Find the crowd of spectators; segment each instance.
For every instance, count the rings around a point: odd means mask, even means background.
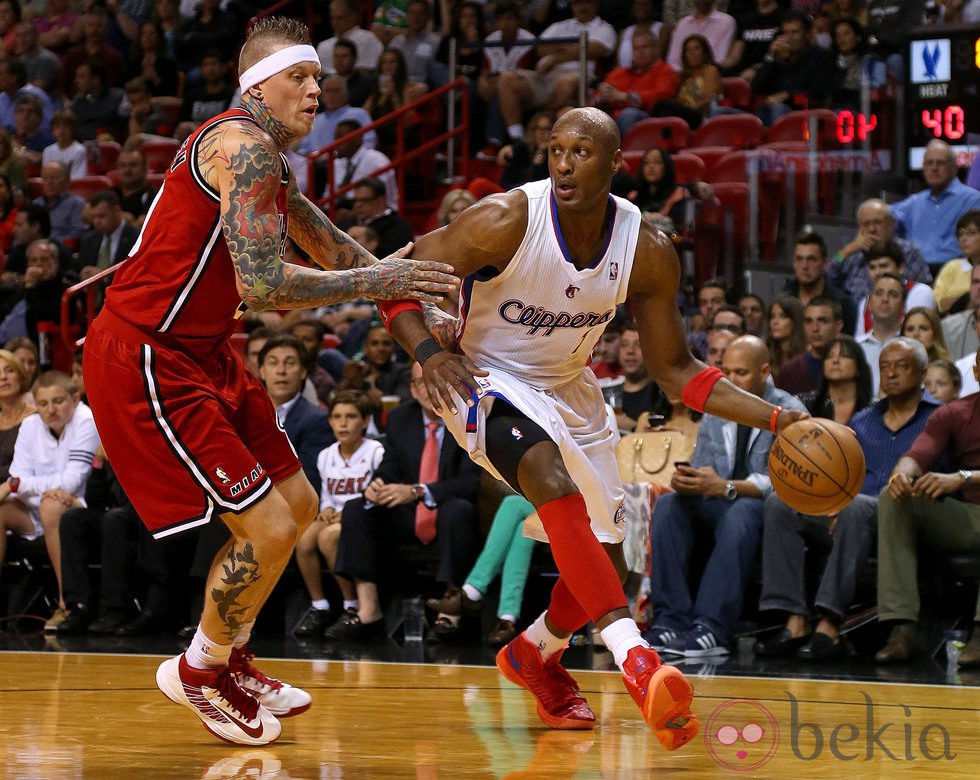
[[[869,475],[855,504],[832,518],[802,518],[772,495],[763,458],[769,439],[707,415],[699,420],[652,384],[626,311],[611,324],[594,357],[597,376],[623,378],[624,403],[616,419],[620,430],[644,429],[647,411],[699,441],[691,465],[682,467],[652,513],[650,532],[655,557],[650,638],[665,651],[698,658],[730,651],[756,560],[763,564],[762,612],[777,611],[786,624],[759,651],[824,661],[848,655],[839,628],[855,589],[851,577],[873,550],[880,500],[888,531],[881,538],[879,598],[895,628],[879,661],[905,660],[916,648],[915,544],[910,551],[906,531],[923,524],[941,495],[976,528],[975,441],[949,436],[972,434],[980,337],[980,193],[959,181],[951,147],[936,141],[924,153],[922,190],[895,204],[872,198],[858,205],[854,237],[837,247],[807,228],[796,236],[784,295],[736,297],[725,279],[701,283],[687,317],[691,350],[753,393],[853,426],[868,454]],[[129,634],[172,628],[182,612],[162,597],[183,561],[154,554],[88,430],[82,377],[46,372],[52,357],[39,322],[58,322],[63,289],[125,260],[153,199],[155,184],[143,148],[163,138],[183,140],[202,122],[236,104],[235,57],[244,22],[256,9],[248,1],[0,2],[0,344],[0,466],[35,479],[0,499],[0,562],[8,534],[45,539],[60,585],[50,631]],[[316,46],[323,70],[321,104],[311,135],[289,152],[292,168],[307,193],[354,185],[335,213],[339,225],[380,257],[400,248],[418,232],[398,208],[405,198],[389,169],[395,137],[392,125],[346,139],[329,170],[304,158],[460,75],[472,84],[470,121],[479,159],[499,163],[499,182],[475,181],[448,194],[427,227],[444,225],[481,196],[547,176],[547,141],[557,114],[578,100],[580,75],[577,44],[532,42],[589,33],[587,99],[614,115],[623,133],[646,116],[680,116],[693,129],[716,114],[733,112],[721,79],[739,75],[751,86],[754,110],[767,126],[796,107],[854,108],[862,78],[874,88],[900,77],[902,24],[923,22],[923,3],[839,2],[820,4],[770,0],[634,0],[629,8],[597,0],[385,3],[374,14],[354,0],[332,0],[327,8],[330,33]],[[361,299],[312,311],[246,316],[242,346],[321,497],[320,513],[296,551],[310,606],[290,631],[340,642],[383,636],[388,546],[415,547],[435,558],[432,636],[457,640],[461,619],[482,609],[491,579],[504,568],[500,603],[491,641],[500,645],[515,635],[533,545],[519,536],[529,506],[516,496],[504,500],[485,545],[478,519],[479,474],[435,417],[417,372],[377,321],[373,304]],[[653,147],[613,187],[670,232],[690,201],[713,199],[711,185],[679,178],[670,151]],[[802,539],[829,556],[816,602],[809,607],[801,577]],[[52,431],[84,429],[67,467],[37,442],[38,419]],[[686,589],[688,559],[705,532],[714,542],[697,594]],[[923,544],[948,550],[980,552],[976,531],[924,537]],[[88,581],[85,563],[99,533],[109,542],[94,552],[104,567],[101,594]],[[946,21],[968,21],[973,4],[938,3]],[[98,172],[113,184],[94,192],[75,186]],[[980,664],[980,646],[972,642],[960,661]],[[457,41],[456,73],[449,73],[448,40]],[[303,252],[290,243],[286,259],[305,263]]]

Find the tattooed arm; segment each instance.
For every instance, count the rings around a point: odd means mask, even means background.
[[[329,220],[323,212],[300,191],[291,172],[287,195],[289,214],[289,236],[319,265],[327,270],[357,268],[376,263],[377,259]]]
[[[228,122],[218,126],[199,143],[197,163],[202,174],[220,194],[222,227],[236,270],[238,288],[244,302],[253,310],[311,308],[364,296],[373,299],[407,298],[434,301],[457,287],[451,266],[432,262],[418,262],[402,259],[411,250],[409,246],[388,258],[368,265],[327,272],[284,263],[280,256],[281,230],[276,201],[282,170],[279,154],[270,136],[252,123]],[[352,263],[359,246],[348,238],[350,243],[346,262]],[[370,255],[363,253],[365,261]]]

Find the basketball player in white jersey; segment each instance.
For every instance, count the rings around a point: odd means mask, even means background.
[[[668,751],[682,747],[697,734],[700,724],[690,708],[694,689],[676,668],[663,665],[629,616],[621,581],[627,572],[622,552],[621,489],[615,466],[613,436],[606,423],[601,392],[587,362],[617,304],[632,296],[642,347],[651,374],[669,396],[681,396],[689,407],[774,431],[806,415],[781,409],[743,392],[689,354],[676,302],[680,264],[670,240],[640,217],[634,205],[610,195],[610,180],[622,163],[617,126],[608,115],[591,107],[568,112],[554,126],[549,147],[550,178],[486,199],[468,209],[450,225],[420,239],[415,246],[420,256],[451,262],[463,281],[457,337],[460,356],[431,337],[418,306],[404,301],[381,307],[395,337],[419,360],[430,393],[448,427],[474,460],[521,492],[535,507],[560,573],[547,611],[496,656],[504,676],[535,694],[540,718],[553,728],[592,728],[596,718],[559,660],[572,632],[590,620],[598,627],[648,725]]]

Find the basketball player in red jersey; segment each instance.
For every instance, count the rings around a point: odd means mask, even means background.
[[[260,673],[245,646],[258,613],[288,561],[297,539],[316,514],[319,502],[282,430],[266,391],[228,343],[241,302],[254,310],[308,308],[359,297],[435,300],[457,287],[449,265],[404,259],[408,247],[380,262],[338,229],[299,192],[282,151],[310,131],[317,106],[319,63],[304,24],[286,19],[267,19],[253,27],[238,61],[243,105],[203,124],[179,149],[147,216],[131,255],[108,290],[104,307],[88,332],[83,365],[88,392],[104,448],[122,485],[146,525],[157,538],[220,518],[232,532],[231,540],[217,556],[208,579],[200,627],[186,652],[160,665],[156,683],[169,698],[192,709],[211,732],[225,741],[256,746],[271,743],[282,733],[278,718],[299,714],[311,706],[310,694]],[[325,270],[304,268],[281,261],[287,234]]]
[[[461,322],[455,332],[459,347],[480,370],[464,377],[441,327],[439,343],[424,326],[421,308],[406,302],[384,310],[392,332],[422,365],[427,388],[448,428],[476,462],[518,490],[536,507],[540,528],[525,520],[525,534],[549,541],[560,574],[547,611],[499,652],[496,663],[506,678],[535,695],[540,718],[554,729],[593,729],[596,717],[559,660],[572,632],[593,621],[622,672],[625,685],[658,739],[669,751],[684,746],[698,733],[698,719],[691,709],[694,689],[678,669],[665,665],[641,635],[628,610],[621,583],[627,572],[623,551],[622,492],[601,392],[587,362],[617,304],[632,297],[644,356],[651,374],[669,396],[682,397],[686,405],[752,426],[779,430],[806,414],[782,409],[744,392],[690,355],[676,303],[680,266],[671,242],[627,202],[610,196],[610,181],[622,164],[618,130],[611,117],[595,108],[573,109],[556,122],[548,145],[550,179],[487,198],[463,212],[451,225],[419,239],[415,247],[422,257],[451,258],[458,274],[465,279],[460,294]]]

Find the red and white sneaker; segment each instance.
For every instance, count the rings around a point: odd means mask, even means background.
[[[561,651],[543,661],[537,647],[522,633],[498,651],[496,663],[502,674],[510,681],[530,691],[536,698],[538,715],[545,724],[554,729],[592,729],[595,725],[595,716],[585,699],[580,695],[577,683],[560,664]]]
[[[245,648],[234,648],[229,659],[229,670],[239,685],[277,718],[286,718],[300,714],[309,709],[312,703],[312,697],[307,692],[264,674],[251,663],[255,656]]]
[[[169,699],[192,710],[212,734],[227,742],[244,745],[264,745],[272,743],[280,736],[282,728],[278,720],[251,695],[241,688],[227,667],[216,669],[196,669],[187,664],[185,656],[181,655],[164,661],[157,669],[156,681],[159,688]]]
[[[695,690],[678,668],[662,664],[657,651],[647,647],[634,647],[629,652],[623,666],[623,679],[628,691],[641,711],[645,720],[663,746],[670,751],[678,749],[689,742],[700,732],[699,718],[690,710]]]

